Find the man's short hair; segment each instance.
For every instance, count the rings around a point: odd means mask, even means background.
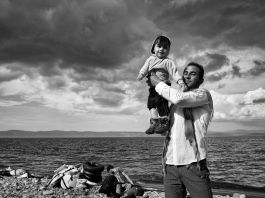
[[[201,65],[195,62],[190,62],[186,67],[190,66],[194,66],[198,68],[200,70],[199,77],[201,79],[205,78],[204,77],[204,67]]]

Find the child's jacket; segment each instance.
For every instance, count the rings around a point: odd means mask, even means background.
[[[165,81],[163,82],[168,82],[170,77],[175,81],[179,80],[180,78],[179,74],[178,74],[176,65],[174,63],[171,59],[167,57],[163,59],[161,59],[157,57],[154,55],[153,55],[148,58],[143,66],[140,70],[139,72],[138,79],[141,80],[152,70],[153,70],[160,80]]]

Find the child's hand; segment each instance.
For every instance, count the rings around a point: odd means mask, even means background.
[[[188,90],[188,87],[187,86],[182,79],[179,79],[177,82],[177,83],[179,86],[182,92],[183,91],[184,92]]]
[[[143,77],[140,73],[137,77],[137,80],[140,81],[144,78]]]
[[[184,82],[183,84],[179,84],[181,91],[185,92],[186,90],[187,92],[188,88]]]

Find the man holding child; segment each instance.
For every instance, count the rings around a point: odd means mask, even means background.
[[[183,72],[183,80],[187,87],[187,91],[183,92],[167,85],[154,75],[152,75],[148,78],[147,82],[149,86],[154,86],[157,93],[169,101],[172,105],[170,113],[170,129],[166,135],[163,157],[164,180],[165,194],[165,198],[185,198],[187,190],[189,192],[192,198],[211,198],[212,194],[211,185],[209,177],[209,172],[206,159],[207,155],[207,148],[206,135],[209,123],[213,115],[213,104],[211,95],[209,91],[200,87],[204,80],[204,68],[199,64],[192,62],[186,66]]]

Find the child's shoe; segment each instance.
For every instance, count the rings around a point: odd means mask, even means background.
[[[169,132],[170,126],[169,118],[167,117],[162,117],[164,118],[159,118],[158,124],[156,126],[154,130],[154,133],[159,134],[163,134],[167,132],[168,130]]]
[[[150,121],[150,127],[144,132],[147,134],[154,134],[154,131],[157,126],[158,126],[159,122],[158,123],[159,119],[158,118],[154,119],[155,118],[151,118]]]

